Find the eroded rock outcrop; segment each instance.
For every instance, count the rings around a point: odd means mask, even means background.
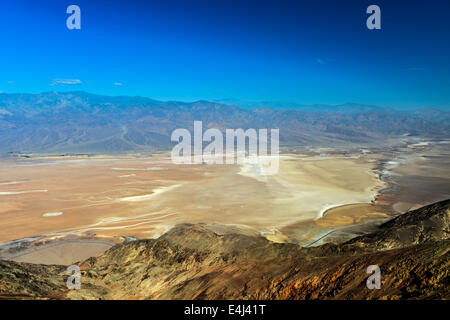
[[[69,291],[65,286],[65,268],[57,266],[44,266],[0,261],[0,298],[92,299],[327,299],[446,299],[450,298],[449,279],[449,215],[450,201],[447,200],[406,213],[380,226],[379,231],[359,237],[339,245],[328,244],[313,248],[302,248],[294,244],[277,244],[263,238],[234,233],[219,235],[202,225],[179,225],[158,239],[137,241],[115,246],[97,258],[91,258],[78,264],[82,271],[82,289]],[[372,264],[381,268],[381,290],[370,290],[366,287],[367,269]]]

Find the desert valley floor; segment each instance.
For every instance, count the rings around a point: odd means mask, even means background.
[[[279,174],[271,176],[260,176],[252,165],[174,165],[168,155],[138,156],[34,156],[30,157],[0,160],[0,257],[24,262],[68,264],[103,252],[115,243],[125,241],[130,238],[155,238],[179,223],[203,223],[215,232],[235,232],[264,235],[267,239],[277,242],[293,242],[307,247],[329,242],[338,242],[371,230],[374,226],[399,213],[450,197],[450,163],[448,141],[406,143],[400,147],[381,150],[365,150],[346,152],[329,149],[283,153],[280,157]],[[26,250],[6,250],[27,244]]]

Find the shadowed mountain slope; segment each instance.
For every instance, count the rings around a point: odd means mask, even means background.
[[[260,237],[255,237],[234,233],[216,234],[203,225],[179,225],[156,240],[141,240],[115,246],[100,256],[79,263],[82,273],[82,290],[66,290],[64,268],[56,266],[41,266],[0,261],[0,297],[9,298],[101,299],[446,299],[450,298],[449,277],[449,251],[450,245],[448,224],[450,201],[448,200],[406,213],[382,225],[378,232],[360,237],[339,245],[328,244],[313,248],[302,248],[293,244],[277,244]],[[381,289],[370,290],[366,287],[367,269],[371,265],[378,265],[381,270]]]
[[[445,200],[407,213],[396,217],[380,226],[380,231],[372,234],[359,237],[353,239],[348,242],[350,244],[360,244],[366,247],[371,246],[379,249],[384,248],[389,249],[420,244],[427,242],[441,240],[450,238],[450,200]]]

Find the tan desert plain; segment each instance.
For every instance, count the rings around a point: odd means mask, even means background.
[[[139,238],[156,238],[179,223],[202,223],[218,233],[235,232],[262,235],[272,241],[297,243],[303,246],[314,246],[329,242],[338,242],[372,230],[379,223],[402,212],[450,197],[450,172],[449,141],[414,141],[407,140],[399,147],[382,150],[365,150],[346,152],[329,149],[281,153],[278,175],[260,176],[252,165],[174,165],[167,154],[115,156],[67,156],[34,155],[0,160],[0,258],[23,262],[50,264],[69,264],[102,253],[116,243]]]

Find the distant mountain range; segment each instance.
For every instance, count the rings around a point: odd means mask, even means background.
[[[243,128],[280,128],[280,145],[289,147],[308,146],[362,146],[370,144],[383,144],[387,139],[408,135],[433,139],[450,138],[450,112],[431,109],[406,112],[388,108],[355,104],[347,104],[335,106],[325,105],[304,106],[292,104],[281,104],[261,103],[257,105],[250,105],[234,100],[184,102],[174,101],[159,101],[142,97],[113,97],[96,95],[84,92],[70,92],[64,93],[50,92],[39,94],[0,94],[0,153],[16,152],[65,153],[119,153],[164,150],[169,150],[173,144],[170,140],[171,132],[178,128],[192,129],[194,120],[203,121],[204,128],[232,129]]]

